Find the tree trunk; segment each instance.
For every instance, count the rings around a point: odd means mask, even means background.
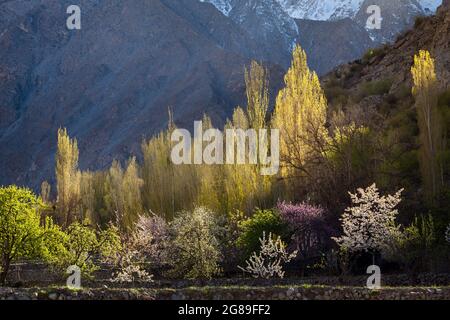
[[[9,254],[3,254],[3,256],[0,275],[0,286],[4,286],[6,283],[6,278],[8,275],[9,268],[11,264],[11,258],[7,255]]]
[[[0,286],[4,286],[6,284],[6,280],[7,276],[10,266],[10,259],[6,258],[4,258],[3,261],[1,268],[0,277]]]

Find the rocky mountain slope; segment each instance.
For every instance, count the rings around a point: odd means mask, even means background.
[[[335,20],[353,17],[360,8],[362,4],[363,0],[331,0],[327,1],[307,0],[279,0],[280,4],[282,4],[286,11],[294,18],[300,19],[321,20]]]
[[[367,8],[370,4],[377,5],[376,1],[372,1],[369,5],[366,0],[329,0],[325,1],[315,0],[278,0],[288,13],[294,18],[316,20],[336,20],[348,18],[354,18],[358,12]],[[393,9],[409,6],[421,11],[424,13],[429,12],[435,12],[437,8],[442,2],[441,0],[409,0],[405,1],[401,0],[390,1],[391,6],[385,10],[392,12]]]
[[[401,31],[411,27],[416,16],[432,14],[442,2],[442,0],[335,0],[258,0],[259,6],[269,5],[273,6],[272,2],[277,2],[282,11],[275,10],[267,15],[270,16],[274,15],[285,21],[287,20],[286,15],[292,19],[298,19],[320,21],[334,21],[346,19],[350,19],[356,22],[361,27],[366,29],[369,15],[367,12],[369,6],[376,5],[380,7],[382,19],[382,27],[378,30],[366,30],[376,44],[388,42],[394,40],[396,35]],[[199,1],[212,3],[215,7],[225,15],[230,15],[237,8],[244,6],[250,6],[252,1],[246,0],[201,0]],[[333,28],[328,30],[333,33]]]
[[[359,11],[367,8],[366,0],[280,0],[276,0],[287,14],[293,18],[298,19],[318,20],[322,21],[331,20],[338,20],[348,18],[354,18]],[[390,9],[408,6],[424,13],[434,13],[443,0],[393,0]],[[202,2],[208,2],[212,4],[225,15],[228,15],[235,6],[246,2],[248,0],[198,0]],[[260,0],[261,3],[267,0]],[[377,3],[371,2],[377,6]]]
[[[138,154],[141,141],[167,126],[167,108],[172,107],[177,125],[188,128],[206,112],[219,124],[228,116],[236,105],[245,103],[243,74],[244,68],[253,59],[261,60],[270,68],[272,97],[281,85],[283,72],[289,63],[292,46],[298,41],[307,50],[311,67],[323,74],[337,65],[360,57],[373,43],[368,34],[355,20],[347,19],[336,21],[312,21],[292,18],[277,0],[245,0],[227,7],[227,1],[222,1],[226,15],[208,2],[186,0],[119,1],[79,0],[82,11],[82,31],[68,31],[65,23],[68,0],[7,0],[0,3],[0,185],[14,183],[37,188],[43,180],[53,176],[56,135],[58,127],[67,127],[71,135],[79,139],[81,169],[98,169],[107,167],[114,158],[122,159]]]
[[[338,75],[344,79],[346,88],[357,90],[358,85],[364,82],[379,80],[385,78],[393,79],[392,91],[403,85],[412,86],[412,82],[410,69],[413,63],[413,56],[423,49],[428,50],[436,61],[436,66],[437,72],[442,88],[448,88],[450,83],[450,0],[446,0],[435,16],[425,18],[417,23],[415,28],[403,34],[392,44],[381,48],[375,51],[374,56],[365,60],[360,60],[347,64],[341,66],[324,78],[325,80],[331,76]]]
[[[341,66],[337,68],[322,79],[323,86],[328,89],[329,97],[331,104],[337,105],[347,100],[347,104],[355,102],[365,109],[384,110],[389,113],[393,103],[403,104],[408,108],[412,108],[414,104],[411,94],[412,83],[411,70],[414,55],[421,50],[428,50],[434,58],[441,91],[449,91],[450,85],[450,0],[445,0],[435,16],[425,18],[417,22],[415,28],[402,34],[395,43],[377,49],[362,59]]]
[[[356,59],[362,56],[366,51],[374,46],[374,44],[364,28],[362,28],[350,19],[344,19],[337,21],[323,21],[301,20],[296,20],[299,30],[302,30],[298,37],[298,41],[308,54],[309,65],[320,74],[323,75],[337,66]],[[332,34],[329,30],[333,30]]]
[[[299,30],[295,20],[288,16],[284,11],[280,4],[275,0],[247,0],[245,1],[237,1],[230,12],[229,17],[252,37],[259,45],[259,50],[267,60],[276,61],[286,67],[290,64],[291,51],[297,41]]]
[[[214,6],[258,43],[258,52],[264,60],[279,64],[286,68],[290,65],[291,50],[296,43],[302,45],[308,53],[310,66],[320,74],[324,74],[339,64],[353,60],[360,56],[370,48],[376,46],[370,37],[369,33],[354,20],[348,18],[341,20],[320,21],[304,19],[296,19],[289,15],[280,0],[258,0],[228,1],[211,1]],[[330,51],[329,48],[338,48]]]
[[[355,59],[371,48],[394,41],[397,35],[403,31],[412,27],[416,17],[432,14],[443,0],[329,0],[325,1],[319,0],[199,0],[203,2],[210,3],[219,11],[230,19],[249,34],[259,45],[259,51],[266,60],[282,64],[285,68],[289,64],[290,54],[290,49],[294,43],[300,43],[306,50],[309,56],[310,66],[320,74],[324,74],[338,65]],[[382,20],[380,29],[370,29],[367,25],[369,15],[368,8],[373,5],[379,6]]]
[[[188,0],[134,1],[130,4],[123,1],[80,1],[83,17],[81,31],[68,31],[65,26],[65,11],[70,1],[51,0],[17,1],[2,2],[0,8],[0,184],[12,183],[37,185],[45,178],[53,175],[56,134],[58,127],[67,127],[71,135],[79,139],[81,168],[99,168],[109,165],[115,156],[122,160],[132,154],[138,154],[141,140],[166,127],[168,106],[172,106],[177,124],[191,128],[193,120],[200,118],[205,111],[217,120],[222,120],[229,115],[233,107],[244,101],[243,69],[253,57],[259,58],[257,44],[225,17],[210,6]],[[270,74],[282,76],[281,68],[275,68]]]

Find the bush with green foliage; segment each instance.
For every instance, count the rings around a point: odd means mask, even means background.
[[[433,216],[429,215],[424,217],[418,218],[416,217],[412,224],[399,233],[392,243],[387,253],[386,258],[391,261],[395,261],[399,263],[405,271],[411,274],[415,274],[421,271],[429,271],[436,240],[435,236]]]
[[[284,238],[287,233],[287,227],[283,222],[279,213],[275,210],[263,210],[257,209],[253,216],[241,222],[239,227],[241,233],[237,241],[237,246],[244,251],[246,258],[250,256],[253,252],[257,252],[260,247],[260,238],[263,236],[264,232],[273,234]]]
[[[204,207],[199,207],[190,212],[186,211],[179,214],[171,224],[171,231],[173,235],[172,246],[172,257],[174,266],[170,274],[176,277],[180,277],[190,279],[210,279],[221,272],[219,264],[222,259],[218,240],[216,236],[217,232],[216,228],[217,224],[215,214]]]
[[[20,188],[16,186],[0,187],[0,255],[1,259],[0,272],[0,285],[5,284],[6,280],[11,264],[21,259],[29,259],[41,257],[44,250],[43,246],[45,243],[43,240],[47,232],[51,227],[50,219],[47,219],[47,227],[41,223],[41,215],[40,211],[44,205],[42,201],[31,190],[24,188]]]
[[[334,104],[335,105],[339,105],[344,106],[348,104],[350,96],[348,92],[348,91],[341,87],[337,86],[331,87],[332,86],[325,88],[326,95],[329,102]]]
[[[372,59],[375,57],[382,57],[386,54],[387,50],[387,46],[382,46],[382,47],[370,49],[364,54],[362,61],[365,64],[369,63],[371,59]]]
[[[68,267],[74,265],[80,268],[83,273],[87,276],[98,269],[98,263],[103,259],[114,256],[121,248],[120,238],[118,228],[111,225],[105,230],[98,232],[91,227],[86,223],[73,222],[65,232],[59,229],[58,231],[52,233],[52,239],[60,244],[54,247],[52,251],[48,253],[49,260],[55,271],[64,273]]]
[[[362,99],[369,96],[384,95],[388,93],[389,93],[393,83],[391,79],[383,79],[376,81],[366,82],[360,87],[358,95],[359,95],[359,99]]]

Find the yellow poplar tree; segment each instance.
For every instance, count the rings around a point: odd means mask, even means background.
[[[278,128],[280,131],[280,152],[283,174],[287,175],[294,170],[306,171],[306,165],[324,152],[324,147],[327,137],[327,132],[325,127],[327,116],[327,102],[316,73],[311,71],[307,64],[307,57],[305,52],[301,47],[297,45],[293,52],[293,58],[291,66],[285,76],[285,88],[280,91],[276,101],[276,105],[273,120],[273,128]]]
[[[245,78],[247,101],[247,110],[250,127],[257,130],[265,127],[266,116],[269,104],[269,92],[268,73],[266,69],[255,61],[252,60],[250,70],[245,69]]]
[[[231,212],[235,210],[247,211],[251,210],[249,201],[252,197],[253,193],[253,172],[248,164],[243,165],[232,164],[225,166],[224,191],[225,189],[227,208],[227,212]],[[247,115],[243,109],[238,106],[234,111],[232,121],[226,124],[225,129],[238,129],[247,130],[249,127],[249,123]],[[236,158],[237,155],[237,148],[235,146],[234,154]]]
[[[47,181],[43,181],[41,185],[41,198],[43,202],[47,204],[50,203],[51,191],[51,186]]]
[[[68,134],[66,129],[58,129],[58,138],[56,158],[56,171],[57,193],[57,203],[59,219],[61,224],[66,227],[78,219],[80,199],[80,183],[81,175],[78,169],[78,161],[79,153],[76,139],[71,139]]]
[[[412,92],[415,98],[420,134],[420,162],[423,180],[427,196],[429,202],[433,202],[433,200],[439,191],[443,183],[442,164],[439,157],[444,147],[444,138],[442,118],[438,109],[438,81],[435,70],[435,65],[434,60],[428,51],[422,50],[414,57],[414,64],[411,70],[414,84]]]
[[[142,151],[144,158],[142,169],[143,185],[142,196],[145,208],[164,217],[168,220],[172,220],[176,213],[182,210],[187,210],[191,209],[197,200],[201,184],[198,174],[198,169],[193,165],[174,165],[171,159],[171,152],[173,145],[171,141],[171,135],[175,127],[170,114],[169,126],[167,130],[152,138],[148,141],[142,142]]]
[[[269,82],[267,69],[255,61],[252,61],[250,70],[245,70],[245,79],[247,98],[247,109],[248,121],[250,128],[257,130],[262,129],[267,129],[266,119],[269,105]],[[259,173],[262,166],[258,165],[248,169],[253,169],[252,176],[250,180],[249,180],[252,184],[257,205],[263,207],[270,204],[266,203],[266,199],[271,190],[272,177],[263,176]],[[268,142],[266,141],[259,141],[260,144]],[[259,154],[259,149],[257,151]]]
[[[209,165],[204,163],[201,165],[194,165],[193,167],[199,177],[201,177],[200,182],[200,191],[198,197],[198,204],[205,206],[213,210],[217,211],[221,211],[223,203],[223,198],[224,194],[219,191],[223,188],[221,184],[223,181],[223,166],[215,164],[213,165]],[[209,129],[214,129],[211,118],[205,114],[202,119],[203,127],[204,132]],[[207,146],[208,142],[203,142],[203,150]]]
[[[233,113],[232,120],[232,124],[230,124],[232,127],[241,129],[246,130],[249,128],[249,124],[246,113],[245,112],[242,108],[238,106],[234,111]]]
[[[115,213],[117,222],[122,228],[125,231],[129,230],[137,220],[139,216],[143,214],[143,209],[141,195],[141,189],[143,185],[143,180],[139,177],[138,166],[134,157],[128,161],[127,167],[124,171],[118,161],[114,161],[109,171],[108,180],[108,185],[107,202],[110,211]]]
[[[95,209],[95,189],[93,184],[94,182],[94,173],[90,172],[91,171],[81,172],[80,183],[80,198],[82,206],[81,207],[81,221],[85,221],[86,218],[91,222],[95,221],[94,215],[96,214]]]
[[[105,200],[108,209],[111,213],[115,215],[116,221],[120,225],[124,214],[125,203],[123,189],[123,178],[124,174],[123,169],[120,163],[116,160],[114,160],[109,170],[107,179],[106,183],[107,187],[106,186],[107,191],[105,195]]]
[[[124,197],[124,215],[122,221],[122,225],[126,228],[131,228],[135,223],[138,219],[139,216],[143,214],[143,208],[141,194],[141,189],[143,185],[143,180],[139,176],[139,170],[137,162],[135,157],[132,157],[129,161],[123,177],[122,186]]]

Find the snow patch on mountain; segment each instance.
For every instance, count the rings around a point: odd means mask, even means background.
[[[364,0],[329,0],[325,1],[309,0],[278,0],[291,17],[299,19],[320,20],[336,20],[354,16],[361,6]]]
[[[437,9],[442,3],[442,0],[421,0],[419,1],[421,5],[423,10],[426,12],[434,13]]]
[[[353,18],[361,8],[365,0],[276,0],[290,17],[297,19],[303,19],[324,21],[333,20],[338,20],[346,18]],[[431,14],[435,12],[438,7],[442,4],[442,0],[411,0],[410,6],[411,5],[417,6],[419,10],[426,14]],[[244,0],[199,0],[202,2],[208,2],[212,4],[225,15],[228,16],[236,3]],[[258,0],[262,2],[267,0]]]
[[[287,14],[283,7],[279,4],[279,0],[246,0],[244,4],[239,4],[235,6],[231,15],[232,19],[242,24],[247,17],[252,16],[258,16],[260,21],[264,21],[263,27],[269,30],[276,29],[281,33],[292,35],[297,35],[299,31],[295,20]]]
[[[200,2],[207,2],[212,4],[213,5],[221,12],[227,17],[232,9],[232,7],[231,0],[200,0]]]

